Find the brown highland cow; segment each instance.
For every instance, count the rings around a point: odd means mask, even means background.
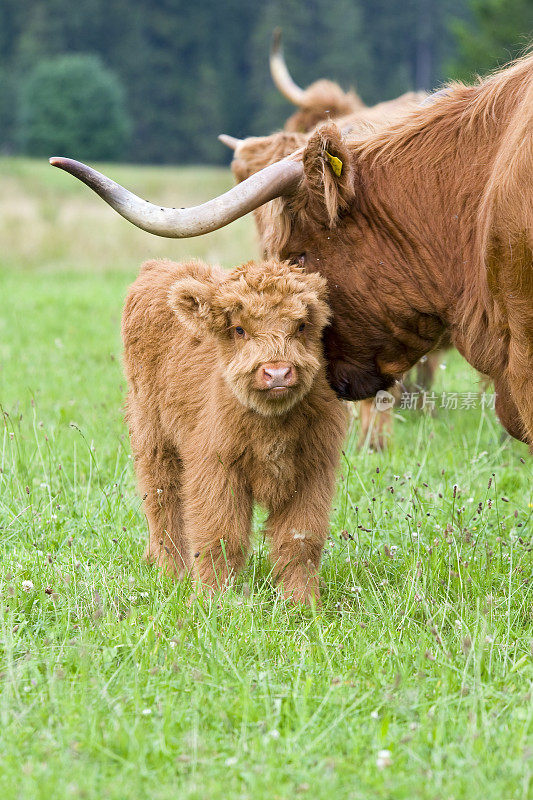
[[[429,105],[420,107],[392,126],[346,141],[332,123],[313,134],[303,150],[259,171],[222,196],[193,209],[165,209],[149,204],[83,164],[56,158],[52,163],[75,174],[134,224],[159,235],[187,237],[219,228],[271,200],[262,238],[269,255],[302,265],[327,277],[332,321],[324,336],[330,385],[345,399],[361,400],[389,387],[446,336],[475,369],[495,382],[497,416],[509,434],[533,447],[533,129],[533,54],[471,87],[453,83]]]
[[[253,501],[268,509],[267,533],[271,541],[275,575],[281,580],[285,597],[306,602],[319,597],[318,573],[322,549],[326,539],[339,456],[347,425],[346,409],[327,384],[320,335],[329,318],[324,278],[281,262],[249,263],[226,274],[197,261],[181,264],[166,261],[146,263],[127,296],[122,322],[125,368],[129,386],[127,413],[138,480],[150,531],[146,556],[179,577],[191,570],[197,584],[212,591],[223,587],[243,565],[249,549]]]

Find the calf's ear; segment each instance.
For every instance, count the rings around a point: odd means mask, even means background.
[[[193,264],[188,270],[173,283],[169,291],[169,302],[181,323],[194,335],[199,336],[215,332],[215,316],[213,312],[213,299],[219,282],[214,274],[205,264]]]
[[[306,208],[318,219],[326,223],[329,228],[334,227],[342,214],[348,210],[354,198],[354,189],[353,170],[350,153],[337,126],[332,123],[328,123],[319,128],[310,138],[303,154],[304,178],[301,195],[302,211]]]

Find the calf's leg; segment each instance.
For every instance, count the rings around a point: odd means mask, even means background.
[[[249,549],[251,529],[252,505],[252,495],[235,475],[229,475],[221,464],[209,467],[196,464],[187,469],[184,487],[184,522],[194,577],[199,588],[214,592],[225,587],[229,581],[244,565]]]
[[[166,572],[181,579],[190,567],[188,552],[189,548],[185,537],[181,493],[181,485],[183,477],[183,466],[178,453],[172,448],[157,447],[150,453],[140,453],[136,459],[136,471],[140,490],[143,496],[145,513],[149,528],[149,539],[144,556],[151,563],[158,563]]]
[[[272,557],[276,577],[282,585],[284,596],[297,602],[310,603],[313,597],[316,602],[320,602],[319,580],[319,570],[322,551],[329,531],[329,516],[334,490],[334,472],[330,475],[309,476],[286,505],[273,511],[268,518],[266,531],[272,543]]]

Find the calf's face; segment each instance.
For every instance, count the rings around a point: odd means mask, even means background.
[[[173,285],[170,292],[170,302],[181,322],[198,338],[209,336],[215,337],[220,371],[231,390],[241,404],[265,416],[285,414],[309,392],[323,363],[321,335],[329,317],[329,310],[325,301],[326,281],[317,274],[306,274],[301,268],[273,260],[258,264],[251,262],[225,275],[203,267],[204,272],[199,271],[200,265],[194,265],[194,274],[187,274]]]

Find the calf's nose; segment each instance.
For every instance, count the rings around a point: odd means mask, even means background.
[[[295,371],[291,364],[283,362],[262,364],[259,370],[259,376],[260,382],[264,387],[269,389],[274,388],[289,387],[293,385],[295,381]]]

